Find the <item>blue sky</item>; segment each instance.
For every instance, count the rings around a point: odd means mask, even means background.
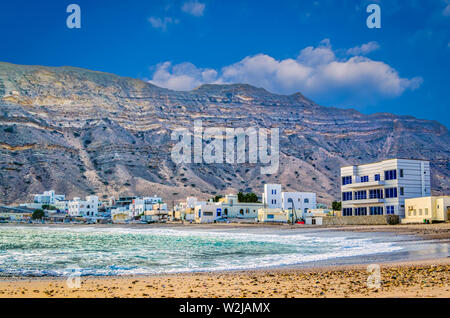
[[[69,65],[138,78],[169,88],[187,90],[204,83],[229,83],[242,82],[265,88],[276,93],[290,94],[298,91],[322,105],[354,108],[364,113],[387,112],[434,120],[450,127],[449,107],[450,41],[450,0],[357,0],[269,1],[255,0],[239,1],[223,0],[141,1],[87,0],[29,1],[2,1],[0,12],[0,26],[2,33],[0,44],[0,60],[13,63],[55,66]],[[66,24],[66,6],[76,2],[81,8],[81,29],[67,29]],[[381,6],[381,29],[370,29],[365,25],[368,14],[366,8],[372,2]]]

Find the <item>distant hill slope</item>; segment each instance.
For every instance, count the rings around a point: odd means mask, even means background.
[[[298,94],[288,96],[278,95],[247,85],[204,85],[190,92],[181,92],[160,88],[140,80],[70,67],[57,68],[37,66],[24,66],[0,63],[0,204],[20,202],[47,189],[54,189],[71,197],[95,193],[101,197],[120,194],[161,195],[170,200],[177,200],[191,194],[205,197],[242,190],[261,194],[264,182],[283,183],[286,190],[317,191],[320,202],[328,203],[339,196],[339,166],[368,162],[397,157],[431,160],[432,166],[432,185],[435,192],[448,194],[450,186],[450,138],[448,130],[438,122],[388,114],[365,115],[356,111],[320,106]],[[169,155],[173,144],[170,138],[171,131],[178,127],[193,128],[193,119],[203,119],[203,126],[254,127],[280,127],[280,167],[278,175],[261,175],[258,164],[233,165],[203,164],[174,165]]]

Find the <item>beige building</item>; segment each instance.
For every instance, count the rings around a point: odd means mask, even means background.
[[[288,216],[289,216],[287,211],[284,211],[280,208],[262,208],[258,210],[258,221],[261,222],[281,222],[286,223],[288,220]]]
[[[263,203],[252,203],[238,202],[238,195],[230,194],[218,200],[222,204],[223,212],[222,217],[231,218],[251,218],[256,219],[258,216],[258,210],[264,206]]]
[[[448,221],[450,213],[450,196],[430,196],[426,197],[422,197],[407,199],[405,201],[405,217],[402,221],[402,223],[424,223],[424,220],[431,222],[436,221]]]
[[[156,204],[151,204],[148,210],[144,211],[144,215],[141,218],[141,220],[159,222],[166,221],[169,215],[166,203],[158,203]]]

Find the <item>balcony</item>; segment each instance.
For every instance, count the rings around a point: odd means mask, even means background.
[[[383,203],[386,201],[383,199],[364,199],[360,200],[356,200],[342,201],[343,206],[354,205],[365,205],[372,204]]]
[[[385,182],[384,180],[380,180],[378,181],[360,182],[344,185],[341,186],[342,191],[344,191],[346,189],[369,188],[369,187],[374,188],[379,187],[383,187],[385,186]]]

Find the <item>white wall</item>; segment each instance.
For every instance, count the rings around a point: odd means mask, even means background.
[[[308,192],[282,192],[282,208],[285,210],[290,210],[292,207],[292,203],[288,200],[292,198],[297,215],[302,215],[308,210],[317,208],[316,194]]]
[[[280,184],[265,184],[264,187],[263,199],[263,203],[267,205],[268,208],[280,208],[282,207],[281,186]]]

